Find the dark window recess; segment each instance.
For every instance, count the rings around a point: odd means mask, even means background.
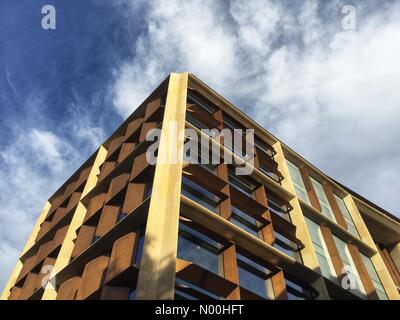
[[[129,292],[128,299],[129,300],[136,300],[136,288],[132,288]]]
[[[239,283],[240,287],[244,288],[261,297],[268,300],[268,290],[267,281],[270,277],[271,271],[266,268],[253,260],[243,255],[238,253],[237,256],[238,273],[239,277]]]
[[[94,235],[92,239],[91,244],[92,244],[97,241],[100,237],[101,236]]]
[[[279,250],[290,256],[300,263],[302,263],[302,261],[301,256],[299,252],[300,250],[299,246],[282,235],[276,231],[274,231],[275,238],[274,247]]]
[[[181,279],[176,279],[175,290],[175,300],[223,300],[224,298],[216,295],[205,289],[188,282]]]
[[[253,191],[255,190],[256,186],[245,178],[244,177],[235,175],[234,171],[230,169],[229,170],[229,184],[237,190],[253,198]]]
[[[215,213],[219,212],[218,204],[220,199],[212,193],[206,189],[187,178],[183,176],[182,179],[182,194],[201,205],[214,212]]]
[[[256,147],[257,148],[268,155],[269,157],[273,158],[276,153],[270,145],[265,142],[260,138],[256,136],[255,135],[254,142],[254,143]]]
[[[211,115],[217,111],[217,109],[203,99],[194,95],[189,93],[187,101],[190,104],[195,104],[202,108],[203,110]]]
[[[274,172],[268,168],[265,164],[261,163],[260,164],[258,169],[270,178],[276,182],[280,184],[281,184],[281,178]]]
[[[288,294],[288,300],[313,300],[317,297],[319,293],[312,287],[308,285],[304,284],[304,285],[292,279],[285,278],[287,292]]]
[[[232,213],[230,218],[230,222],[251,234],[257,237],[261,237],[259,232],[260,228],[260,224],[257,220],[236,207],[232,206]]]
[[[135,264],[138,268],[139,267],[143,253],[144,240],[145,236],[145,228],[144,228],[140,230],[140,234],[139,237],[135,251],[134,258]]]
[[[205,269],[216,274],[221,274],[220,270],[221,258],[220,254],[222,251],[222,245],[216,241],[189,227],[181,223],[179,228],[178,247],[178,258],[192,262]]]

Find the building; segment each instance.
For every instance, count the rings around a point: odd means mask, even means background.
[[[324,174],[194,76],[188,73],[174,74],[169,76],[99,148],[46,203],[2,295],[2,299],[308,299],[399,299],[400,275],[400,220]],[[191,139],[182,130],[189,127],[209,145],[220,151],[219,160],[232,155],[234,163],[206,164],[182,163],[185,143]],[[210,136],[199,130],[204,128],[229,129],[254,128],[255,157],[245,157],[217,136]],[[157,157],[162,160],[176,147],[179,161],[159,161],[154,167],[146,158],[146,152],[152,143],[145,138],[153,128],[162,129]],[[235,170],[244,164],[251,169],[250,175],[239,175]],[[168,123],[174,123],[178,133],[174,136]]]

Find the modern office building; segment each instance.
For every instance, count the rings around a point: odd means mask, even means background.
[[[172,73],[99,148],[46,203],[2,295],[2,299],[282,299],[399,299],[400,275],[400,223],[399,219],[327,176],[190,73]],[[239,152],[220,134],[208,134],[200,129],[247,129],[254,129],[254,152],[247,153]],[[219,163],[191,163],[185,160],[194,156],[184,147],[189,140],[208,148],[209,152],[196,154],[195,158],[217,157]],[[148,162],[146,155],[153,142],[145,138],[152,128],[161,130],[157,155],[159,161],[154,165]],[[197,140],[183,131],[188,127],[201,139]],[[248,175],[238,174],[237,168],[251,168]],[[163,161],[176,151],[176,161]],[[250,132],[242,136],[243,141],[251,141]],[[224,161],[230,157],[235,161]]]

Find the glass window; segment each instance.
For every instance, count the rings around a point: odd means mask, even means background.
[[[288,160],[286,160],[288,165],[288,167],[292,180],[293,181],[296,193],[299,198],[308,204],[310,204],[310,201],[303,181],[301,175],[299,168]]]
[[[263,266],[249,258],[245,257],[245,256],[238,253],[237,256],[237,260],[239,280],[239,285],[244,288],[266,299],[270,297],[270,294],[268,289],[269,285],[268,280],[270,273],[270,271]]]
[[[301,257],[299,252],[299,248],[296,243],[293,242],[275,230],[274,231],[275,238],[274,247],[277,249],[283,252],[289,256],[293,257],[296,261],[301,262],[302,262]]]
[[[230,222],[231,222],[237,226],[257,237],[259,237],[259,232],[260,224],[257,220],[236,207],[232,205],[232,214],[230,218]]]
[[[360,236],[357,230],[353,220],[349,211],[343,199],[335,194],[334,196],[337,203],[345,219],[346,223],[348,227],[348,231],[358,238],[360,238]]]
[[[337,277],[326,245],[321,232],[319,225],[313,221],[305,217],[305,219],[311,238],[316,255],[318,260],[322,275],[332,281],[337,282]]]
[[[135,252],[135,256],[134,260],[136,265],[138,266],[140,265],[141,257],[142,259],[144,241],[145,232],[144,229],[140,231],[140,234]]]
[[[289,279],[285,278],[286,285],[288,297],[288,300],[312,300],[314,299],[314,295],[310,289],[314,289],[312,288],[306,288],[298,283]]]
[[[206,189],[187,178],[188,177],[182,176],[182,194],[210,210],[216,213],[220,212],[219,211],[219,198],[215,195]]]
[[[264,152],[269,156],[272,158],[274,155],[274,151],[269,147],[267,143],[265,143],[262,139],[257,136],[255,136],[254,143],[256,147],[260,150]]]
[[[192,94],[189,94],[188,97],[188,103],[191,104],[195,104],[202,108],[204,111],[210,114],[212,114],[217,111],[216,110],[216,109],[208,103],[202,99]]]
[[[340,256],[345,268],[344,272],[345,271],[350,273],[349,276],[353,276],[355,281],[353,281],[355,286],[354,288],[350,288],[350,291],[358,296],[362,298],[366,297],[364,288],[361,280],[352,258],[349,250],[345,242],[334,235],[333,237],[334,240]]]
[[[260,162],[259,169],[259,170],[269,177],[275,181],[280,184],[280,179],[278,175],[270,170],[267,166],[261,163]]]
[[[178,300],[197,300],[201,299],[214,300],[224,300],[224,298],[216,295],[211,292],[193,284],[184,280],[178,278],[176,280],[175,295],[175,299]],[[185,289],[189,289],[190,289],[189,293],[187,290],[186,291],[185,293]],[[197,294],[197,297],[193,296]]]
[[[274,213],[288,221],[291,222],[290,214],[289,213],[289,209],[286,205],[282,203],[282,201],[275,197],[270,194],[267,189],[268,206],[270,211]]]
[[[207,270],[216,274],[222,274],[221,265],[221,258],[220,253],[222,249],[222,245],[216,241],[187,226],[184,224],[180,224],[179,230],[178,247],[178,258],[188,261],[190,261]]]
[[[186,114],[186,121],[187,121],[199,129],[208,129],[208,126],[201,121],[197,118],[190,112],[188,111]]]
[[[130,289],[128,297],[128,300],[136,300],[136,288],[131,288],[133,289]]]
[[[325,216],[334,221],[336,221],[329,203],[324,190],[322,184],[313,178],[311,176],[310,178],[313,186],[320,204],[321,206],[321,213],[325,215]]]
[[[232,170],[229,170],[229,184],[237,190],[249,196],[249,197],[253,197],[253,190],[255,189],[255,185],[246,179],[240,176],[236,176]]]
[[[388,298],[385,290],[383,286],[376,270],[370,258],[360,253],[363,261],[368,273],[370,278],[372,281],[376,290],[378,296],[380,300],[388,300]]]

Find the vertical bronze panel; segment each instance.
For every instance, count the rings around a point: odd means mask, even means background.
[[[273,230],[273,226],[270,222],[269,224],[262,228],[262,233],[264,241],[271,245],[273,245],[275,238]],[[256,200],[260,203],[267,208],[268,208],[268,203],[266,194],[265,189],[263,185],[262,185],[258,187],[257,187],[255,191]],[[271,222],[271,217],[269,210],[267,210],[263,213],[262,217]]]
[[[161,104],[161,98],[158,98],[152,101],[147,104],[145,112],[144,121],[145,121],[149,118],[160,108]]]
[[[100,300],[127,300],[129,296],[130,290],[130,288],[128,287],[105,286],[104,286],[102,290],[101,296]]]
[[[84,300],[91,297],[99,291],[103,284],[103,280],[108,263],[109,257],[105,256],[101,256],[87,263],[84,269],[82,276],[81,283],[76,296],[76,300]]]
[[[335,218],[338,224],[347,230],[347,225],[342,212],[341,211],[334,196],[334,194],[332,188],[329,184],[325,183],[323,186],[323,188],[327,197],[329,203]]]
[[[323,226],[319,226],[329,253],[333,265],[337,276],[340,283],[344,275],[343,271],[344,273],[344,265],[334,241],[331,231],[328,227]]]
[[[33,273],[29,273],[26,278],[20,294],[18,298],[20,300],[25,300],[29,298],[37,288],[37,274]]]
[[[273,289],[274,291],[275,300],[288,300],[288,296],[286,286],[286,284],[283,271],[281,270],[272,276],[271,280]]]
[[[106,202],[123,190],[128,183],[130,176],[130,174],[128,173],[124,173],[112,179],[110,184],[108,192],[106,198]]]
[[[228,300],[239,300],[240,298],[239,280],[238,275],[237,265],[236,252],[235,245],[233,244],[227,248],[223,251],[223,259],[224,273],[224,277],[228,280],[238,285],[235,287],[233,291],[225,298]]]
[[[139,118],[131,121],[127,126],[127,128],[125,134],[125,140],[127,139],[134,133],[139,129],[142,124],[143,120],[143,118]]]
[[[61,284],[60,284],[57,295],[56,300],[74,300],[76,296],[77,291],[80,285],[81,279],[81,278],[76,276],[65,281]]]
[[[101,171],[99,175],[98,176],[98,180],[100,181],[104,179],[115,167],[117,163],[115,162],[117,161],[107,161],[103,163],[101,167]]]
[[[126,270],[134,265],[134,250],[135,244],[137,237],[136,233],[132,232],[124,236],[114,242],[109,263],[109,264],[105,278],[105,283],[107,283]]]
[[[350,253],[355,265],[366,293],[369,300],[377,300],[379,299],[377,294],[373,283],[369,276],[368,272],[362,260],[362,258],[356,246],[352,244],[347,244]]]
[[[311,205],[317,210],[321,212],[322,209],[320,204],[316,193],[313,186],[308,172],[306,168],[302,167],[300,170],[301,175],[310,200]]]
[[[124,142],[122,146],[118,158],[117,162],[119,163],[123,161],[134,149],[136,144],[133,142]]]
[[[400,286],[400,275],[397,269],[397,268],[393,262],[390,255],[387,250],[388,249],[381,249],[378,244],[377,247],[384,263],[386,266],[390,274],[390,275],[397,286]]]
[[[36,242],[48,232],[51,227],[52,223],[53,222],[45,221],[41,224],[40,229],[35,240],[35,242]]]
[[[144,153],[142,154],[137,156],[134,160],[131,172],[130,179],[131,181],[135,179],[143,170],[149,166],[149,162],[148,164],[146,157],[146,153]]]
[[[79,192],[73,192],[67,206],[66,211],[67,212],[71,210],[73,208],[78,204],[81,197],[81,193]]]
[[[221,191],[227,195],[228,197],[220,202],[219,207],[220,215],[226,219],[229,219],[231,215],[231,207],[230,194],[228,180],[228,169],[227,164],[222,163],[217,166],[217,176],[226,182],[227,182],[227,185],[222,188]]]
[[[16,287],[14,286],[11,290],[9,296],[8,295],[8,300],[18,300],[20,295],[22,291],[22,289],[18,287]]]
[[[86,221],[91,217],[98,211],[103,207],[107,193],[101,193],[91,198],[88,206],[84,221]]]
[[[116,224],[119,212],[121,210],[119,206],[104,205],[96,230],[95,234],[99,237],[103,236],[106,233]]]
[[[122,211],[124,214],[128,214],[131,212],[143,201],[146,184],[142,183],[129,183],[127,189],[123,206]]]
[[[237,264],[236,249],[234,244],[233,244],[225,250],[224,249],[223,255],[224,277],[237,285],[233,291],[226,298],[229,300],[240,300],[240,293],[238,273]],[[219,207],[220,215],[224,218],[229,220],[232,213],[232,209],[230,197],[229,179],[228,172],[228,167],[226,163],[222,163],[217,166],[217,176],[227,183],[222,189],[221,191],[227,195],[228,197],[220,202]],[[222,130],[223,126],[222,122],[223,122],[222,112],[219,108],[214,114],[214,118],[218,120],[221,124],[218,129]],[[220,138],[223,140],[223,137]]]
[[[75,258],[76,257],[78,256],[90,246],[95,232],[95,227],[93,226],[88,226],[84,225],[80,228],[78,236],[76,240],[74,248],[71,256]]]

